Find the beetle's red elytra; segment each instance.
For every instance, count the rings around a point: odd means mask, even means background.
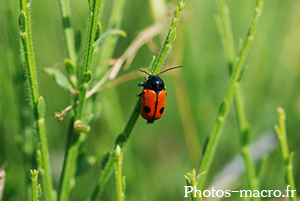
[[[146,79],[146,81],[139,83],[138,87],[139,86],[143,86],[144,88],[141,94],[137,96],[142,96],[141,100],[140,111],[142,117],[147,120],[147,123],[152,123],[156,120],[162,117],[163,113],[164,115],[166,101],[167,93],[165,89],[164,83],[163,81],[159,76],[159,74],[161,74],[167,71],[178,68],[182,67],[184,66],[178,66],[170,68],[169,68],[156,75],[151,75],[147,72],[139,69],[140,71],[145,73],[150,76]]]

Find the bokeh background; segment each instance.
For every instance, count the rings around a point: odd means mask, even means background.
[[[136,201],[147,200],[189,200],[184,197],[185,174],[194,168],[198,169],[201,158],[200,151],[212,130],[220,104],[225,94],[229,79],[225,56],[214,18],[218,12],[217,1],[187,0],[178,29],[178,35],[166,62],[166,66],[184,65],[184,68],[162,75],[168,91],[168,96],[165,114],[162,118],[151,125],[147,125],[145,119],[139,118],[132,132],[124,153],[123,172],[126,177],[126,200]],[[264,142],[257,145],[253,151],[259,159],[267,149],[268,158],[265,169],[260,177],[261,189],[272,190],[285,190],[284,169],[280,148],[274,130],[274,124],[278,122],[277,107],[281,105],[286,111],[289,149],[294,152],[294,177],[298,191],[300,191],[300,123],[300,1],[266,0],[253,43],[246,61],[249,67],[241,84],[247,116],[252,125],[251,134],[251,143]],[[24,166],[25,162],[19,144],[26,133],[31,132],[32,121],[30,111],[28,89],[25,76],[25,70],[22,64],[18,28],[18,20],[19,6],[17,1],[2,0],[0,10],[0,94],[0,164],[7,160],[5,188],[3,200],[26,200],[26,181],[30,179],[29,168]],[[38,1],[32,0],[32,33],[36,60],[40,94],[44,96],[47,107],[46,123],[51,165],[55,188],[58,187],[65,149],[69,116],[59,123],[53,116],[53,112],[70,105],[70,93],[56,84],[51,77],[42,72],[43,68],[56,66],[65,72],[62,63],[66,55],[59,9],[57,1]],[[78,176],[71,200],[84,200],[90,192],[100,168],[100,160],[104,153],[112,149],[116,136],[121,133],[137,100],[136,95],[142,90],[136,85],[145,79],[141,76],[101,92],[97,96],[97,114],[91,124],[91,131],[84,146],[87,155],[95,157],[97,161],[85,174]],[[235,159],[239,156],[240,140],[234,106],[232,106],[221,137],[206,183],[206,189],[215,183],[223,188],[233,190],[248,189],[242,162]],[[113,58],[119,57],[143,29],[151,25],[157,20],[168,18],[179,1],[146,1],[126,0],[121,27],[127,34],[127,38],[119,37]],[[239,38],[244,38],[255,7],[255,0],[230,0],[230,6],[235,46],[237,50]],[[83,0],[71,0],[72,26],[82,34],[81,46],[78,52],[78,64],[82,65],[85,34],[88,20],[88,2]],[[129,69],[120,71],[120,75],[148,66],[154,53],[145,44],[138,52]],[[112,175],[101,196],[101,200],[116,200],[114,175]],[[105,32],[114,1],[106,1],[102,22],[103,31]],[[162,34],[155,37],[154,41],[159,48],[168,28],[168,23]],[[220,173],[224,171],[231,179],[224,182]],[[223,200],[243,200],[234,196]],[[154,9],[153,4],[159,7]]]

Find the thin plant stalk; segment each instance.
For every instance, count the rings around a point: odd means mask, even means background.
[[[81,120],[83,111],[83,107],[85,102],[85,98],[88,86],[88,82],[90,81],[92,75],[91,72],[92,62],[94,57],[94,53],[96,42],[100,37],[101,29],[100,23],[98,23],[99,13],[100,15],[101,1],[103,0],[93,0],[89,2],[91,3],[90,4],[89,27],[87,35],[85,51],[84,63],[83,66],[82,83],[79,96],[79,102],[78,109],[76,115],[76,120]],[[96,34],[98,28],[99,34],[99,35]]]
[[[19,22],[19,26],[21,33],[21,39],[24,51],[24,58],[27,76],[29,88],[31,105],[33,111],[39,97],[37,81],[35,61],[34,58],[33,46],[31,36],[30,12],[30,4],[25,0],[20,0],[20,9]]]
[[[226,57],[229,67],[230,73],[232,72],[233,64],[234,66],[235,55],[235,51],[233,37],[231,24],[229,11],[230,11],[228,6],[226,2],[226,0],[218,0],[218,4],[220,11],[220,23],[217,24],[222,26],[218,26],[221,37],[222,35],[222,39],[225,55],[226,53]]]
[[[122,176],[122,167],[123,153],[120,147],[121,146],[117,146],[116,148],[115,161],[115,170],[116,184],[117,200],[120,201],[124,201],[125,193],[124,195],[125,181],[125,177]]]
[[[174,14],[171,25],[169,28],[169,30],[163,46],[157,58],[156,59],[152,68],[150,71],[151,75],[155,75],[159,73],[160,69],[161,68],[170,49],[171,45],[174,41],[176,37],[176,29],[178,25],[179,21],[180,15],[185,5],[186,4],[182,2],[184,1],[181,1],[174,11]]]
[[[103,171],[100,173],[96,184],[92,190],[92,192],[87,200],[90,201],[95,201],[100,194],[103,189],[105,184],[110,176],[113,169],[113,163],[114,159],[113,154],[108,156],[107,162],[104,164]],[[120,146],[121,149],[123,149],[125,145],[129,138],[133,128],[137,120],[140,115],[139,112],[141,97],[137,99],[137,101],[129,119],[125,127],[123,132],[119,135],[118,136],[115,141],[115,147]],[[179,19],[180,14],[186,3],[180,2],[180,4],[175,8],[174,15],[170,28],[169,32],[170,34],[170,30],[172,30],[174,35],[172,36],[175,40],[176,35],[176,29]],[[159,54],[158,58],[159,58],[158,62],[156,65],[156,71],[159,72],[166,57],[168,52],[169,48],[166,49],[165,46],[166,45],[170,46],[171,45],[170,41],[174,41],[174,40],[170,40],[170,37],[168,33],[168,35],[163,47]],[[152,61],[150,65],[150,69],[154,69],[153,66],[154,62]],[[175,27],[174,26],[174,21],[178,21]],[[110,152],[114,153],[115,148]],[[170,42],[166,42],[168,40]],[[173,19],[176,18],[176,20]]]
[[[95,62],[97,66],[99,66],[102,68],[96,68],[95,75],[95,80],[99,80],[108,69],[107,61],[113,56],[113,52],[114,52],[118,37],[117,35],[109,35],[111,36],[107,36],[104,42],[104,43],[96,56]],[[114,3],[113,7],[112,12],[109,19],[110,19],[108,23],[107,30],[120,29],[121,27],[122,18],[126,0],[115,0]]]
[[[69,78],[71,83],[72,83],[73,87],[77,89],[78,85],[77,72],[77,56],[75,44],[75,40],[74,31],[71,25],[71,15],[70,0],[58,0],[59,5],[60,9],[61,19],[62,17],[63,32],[65,44],[67,52],[67,58],[69,59],[65,59],[65,65],[69,74]],[[74,100],[75,99],[71,100],[74,101]]]
[[[38,102],[38,114],[39,118],[38,120],[39,136],[40,150],[38,150],[38,155],[40,155],[40,159],[42,162],[39,169],[40,169],[43,177],[44,188],[45,194],[48,197],[47,200],[55,200],[54,192],[51,174],[50,163],[48,153],[47,138],[46,134],[45,121],[44,117],[46,108],[44,99],[41,95]],[[51,187],[53,188],[49,188],[49,186]],[[48,188],[45,187],[48,186]]]
[[[239,83],[237,83],[234,96],[234,103],[240,131],[241,137],[244,140],[241,140],[242,144],[241,151],[243,157],[246,165],[246,172],[248,184],[252,191],[259,190],[258,180],[255,171],[255,166],[250,153],[249,148],[249,142],[248,138],[249,132],[249,123],[248,123],[243,103],[242,94],[241,88]],[[229,12],[230,10],[225,0],[220,0],[218,1],[220,12],[221,17],[217,17],[216,19],[220,34],[222,38],[224,50],[226,57],[228,65],[229,71],[231,73],[233,67],[235,56],[234,44]],[[253,197],[252,200],[261,200],[260,197]]]
[[[30,173],[31,173],[32,189],[32,201],[38,201],[38,172],[39,174],[38,170],[31,170]]]
[[[92,193],[91,194],[87,200],[87,201],[98,200],[96,199],[100,196],[100,192],[101,194],[103,188],[108,180],[111,174],[111,170],[113,169],[114,164],[115,152],[114,152],[110,155],[111,154],[106,155],[108,156],[108,160],[105,162],[103,170],[102,169],[101,176],[100,174],[97,182],[93,189]]]
[[[60,201],[69,200],[70,195],[73,188],[75,184],[75,180],[74,176],[76,171],[76,164],[78,153],[79,146],[84,142],[84,135],[87,135],[85,134],[79,134],[74,131],[73,125],[74,119],[71,119],[71,123],[69,126],[68,137],[68,141],[67,148],[65,154],[63,167],[60,180],[60,184],[58,194],[58,200]]]
[[[247,34],[246,39],[241,49],[238,54],[237,58],[234,65],[233,71],[231,75],[230,81],[226,92],[224,100],[220,106],[218,115],[206,149],[198,172],[204,172],[204,171],[208,172],[219,140],[222,129],[230,107],[231,102],[233,98],[235,92],[236,86],[239,81],[245,59],[247,55],[255,33],[257,24],[262,8],[264,0],[258,0],[256,6],[254,14]],[[205,174],[198,183],[197,188],[199,189],[203,189],[204,182],[207,174]]]
[[[94,75],[94,80],[95,82],[103,79],[106,75],[109,69],[109,65],[107,63],[108,60],[112,58],[116,47],[119,36],[118,35],[108,34],[103,41],[98,52],[96,52],[95,59],[95,65],[96,67]],[[113,111],[108,108],[103,108],[103,113],[107,118],[106,124],[108,128],[109,133],[111,134],[119,132],[115,125],[124,125],[125,119],[123,116],[122,110],[120,106],[118,97],[116,92],[114,88],[112,90],[106,91],[102,97],[102,102],[110,102],[113,106]],[[110,15],[106,33],[112,30],[120,30],[121,28],[122,21],[124,10],[126,4],[126,0],[115,0]],[[100,97],[96,95],[93,98],[94,103]],[[94,107],[94,111],[99,109],[96,107]],[[112,117],[115,121],[109,121]],[[112,116],[113,113],[113,118]]]
[[[114,160],[115,154],[113,150],[109,156],[108,154],[108,158],[107,161],[102,169],[102,171],[99,175],[97,182],[93,188],[91,193],[87,201],[94,201],[98,198],[110,176],[112,171],[114,167]],[[140,115],[139,110],[141,98],[139,98],[126,125],[124,130],[116,139],[115,143],[115,147],[120,146],[121,150],[124,147],[138,118]]]
[[[74,31],[71,25],[71,15],[70,0],[60,0],[58,1],[59,3],[60,11],[62,19],[63,28],[65,43],[68,57],[75,65],[77,61],[77,56],[75,46],[75,42]]]
[[[44,117],[39,115],[44,114],[45,106],[43,98],[39,98],[38,84],[36,72],[35,60],[31,33],[30,12],[30,3],[25,0],[19,0],[20,6],[19,25],[20,33],[23,49],[23,54],[24,58],[29,89],[31,106],[32,112],[33,112],[36,125],[36,129],[38,138],[38,144],[41,150],[41,161],[39,167],[42,171],[43,182],[45,193],[46,200],[50,201],[54,201],[54,193],[51,173],[49,161],[48,147],[47,142],[46,132],[44,124]],[[43,108],[43,112],[41,114],[39,110],[40,101],[43,101],[43,106],[40,108]]]
[[[279,140],[283,159],[285,168],[285,173],[286,183],[291,186],[290,187],[290,191],[289,191],[287,196],[285,197],[290,197],[290,201],[297,201],[297,197],[295,184],[293,176],[293,157],[294,153],[292,151],[290,154],[287,140],[286,127],[285,121],[286,119],[286,115],[284,109],[283,109],[279,107],[277,108],[279,119],[279,125],[275,125],[275,129],[277,133]]]
[[[79,100],[79,104],[77,108],[77,111],[75,120],[81,121],[83,112],[83,108],[85,103],[85,98],[88,87],[88,84],[91,79],[92,75],[91,71],[92,63],[94,55],[95,43],[100,37],[101,31],[101,27],[98,21],[100,14],[102,11],[101,0],[90,0],[89,3],[90,14],[89,17],[89,26],[87,34],[86,44],[85,49],[85,53],[82,77],[82,83],[80,89]],[[80,147],[86,139],[86,133],[78,132],[73,128],[74,119],[72,119],[69,131],[67,148],[64,161],[63,169],[60,182],[59,195],[58,199],[61,201],[69,200],[71,192],[75,184],[75,178],[76,166],[77,158]]]

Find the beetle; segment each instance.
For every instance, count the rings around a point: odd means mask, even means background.
[[[139,69],[138,70],[147,74],[148,78],[144,81],[137,85],[143,87],[143,91],[137,96],[142,96],[141,101],[140,108],[140,112],[142,117],[147,120],[147,123],[152,123],[156,120],[162,117],[163,114],[165,110],[166,99],[167,95],[166,88],[163,81],[159,76],[159,75],[168,71],[171,70],[182,67],[184,66],[175,66],[177,67],[172,67],[165,70],[161,72],[156,75],[152,75],[147,72],[143,70]]]

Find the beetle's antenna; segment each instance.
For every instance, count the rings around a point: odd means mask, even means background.
[[[141,72],[143,72],[148,75],[151,76],[147,71],[141,69],[137,69]]]
[[[163,71],[158,73],[157,75],[159,75],[168,71],[171,70],[183,67],[183,65],[179,66],[173,67],[171,67]]]

